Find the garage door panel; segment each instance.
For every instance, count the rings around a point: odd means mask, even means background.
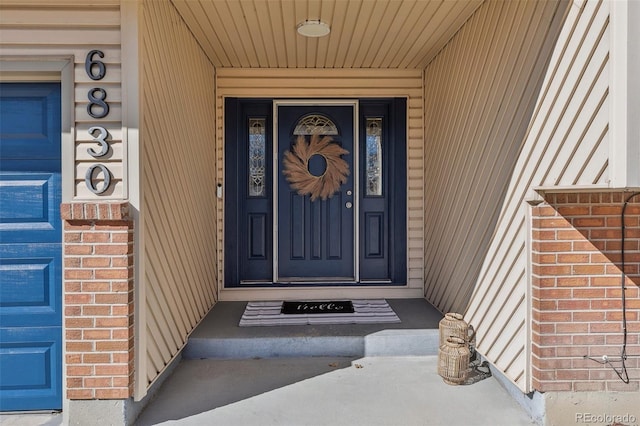
[[[62,318],[61,311],[61,294],[58,282],[61,275],[62,255],[58,244],[18,244],[7,245],[1,244],[0,249],[0,322],[3,327],[28,326],[54,326],[61,325]]]
[[[2,138],[2,149],[0,153],[3,159],[60,159],[60,153],[59,139],[61,130],[60,101],[60,92],[58,84],[17,84],[3,84],[1,91],[2,101],[0,105],[0,134]]]
[[[1,409],[14,411],[34,409],[32,405],[35,398],[39,401],[38,409],[60,409],[62,401],[60,389],[61,385],[61,358],[62,354],[61,345],[61,327],[51,327],[25,328],[0,328],[0,375],[3,379],[0,383],[0,397]]]
[[[44,242],[42,243],[61,241],[61,223],[59,207],[59,203],[51,201],[60,199],[60,173],[26,173],[2,172],[0,176],[0,243]]]
[[[53,410],[62,409],[62,243],[62,221],[60,217],[61,189],[61,111],[60,83],[0,83],[0,411]]]

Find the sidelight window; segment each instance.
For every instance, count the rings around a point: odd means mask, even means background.
[[[365,174],[366,182],[366,196],[382,196],[382,118],[366,118],[366,157],[365,162],[366,170]]]
[[[253,118],[249,120],[249,142],[248,161],[249,165],[248,169],[249,173],[249,197],[262,197],[266,195],[265,181],[266,167],[266,120],[263,118]]]

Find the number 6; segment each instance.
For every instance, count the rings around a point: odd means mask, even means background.
[[[94,59],[94,55],[98,55],[100,58],[104,58],[104,53],[99,50],[91,50],[87,55],[85,61],[85,69],[88,76],[93,80],[100,80],[105,77],[106,71],[106,66],[102,61]],[[96,75],[94,72],[94,66],[98,66],[98,71]]]

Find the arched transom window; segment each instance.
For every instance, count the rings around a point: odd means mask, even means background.
[[[337,127],[329,118],[324,115],[318,114],[310,114],[302,117],[298,122],[294,130],[294,135],[302,135],[304,136],[316,134],[323,135],[339,135]]]

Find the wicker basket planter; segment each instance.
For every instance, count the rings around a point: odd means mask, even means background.
[[[446,313],[443,319],[439,323],[439,346],[444,345],[450,336],[457,337],[468,342],[469,334],[469,326],[463,319],[463,315],[456,313]]]
[[[470,353],[466,339],[455,337],[449,337],[444,344],[440,346],[438,358],[438,373],[443,379],[445,383],[452,385],[458,385],[463,383],[466,379],[468,372],[470,357]]]

